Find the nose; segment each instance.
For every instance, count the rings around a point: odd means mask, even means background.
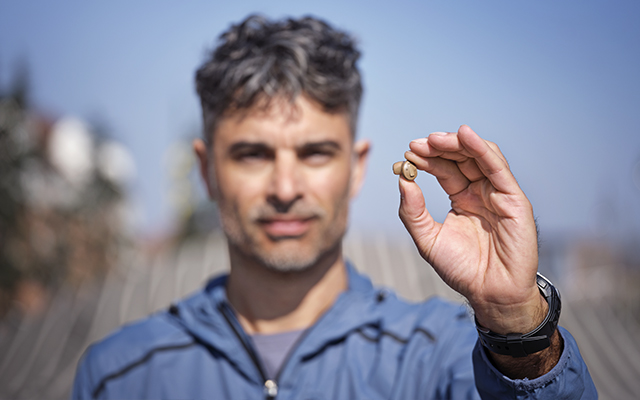
[[[296,155],[287,152],[283,152],[275,157],[270,186],[267,201],[275,208],[277,212],[283,213],[288,211],[294,203],[302,197],[303,189],[302,175]]]

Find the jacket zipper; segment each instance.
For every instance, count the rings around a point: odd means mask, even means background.
[[[313,327],[309,327],[297,338],[295,342],[291,347],[285,357],[276,375],[276,382],[279,382],[282,373],[289,361],[295,351],[304,338],[306,337],[312,328]]]
[[[227,322],[249,355],[259,372],[264,383],[264,392],[267,400],[273,400],[277,396],[278,390],[278,386],[277,382],[279,382],[283,371],[300,344],[308,335],[312,329],[313,326],[306,329],[296,340],[294,344],[289,350],[282,363],[279,370],[276,375],[275,380],[267,379],[261,364],[259,361],[257,356],[251,345],[247,343],[240,332],[240,331],[232,321],[237,321],[235,315],[229,311],[229,307],[224,304],[220,304],[218,307]]]
[[[221,303],[218,308],[236,336],[239,340],[244,348],[247,352],[257,369],[264,384],[263,388],[266,400],[272,400],[276,398],[278,390],[277,380],[267,379],[264,371],[258,357],[250,344],[246,341],[238,328],[234,323],[235,315],[229,315],[228,307]]]

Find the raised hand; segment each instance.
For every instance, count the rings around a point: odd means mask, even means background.
[[[496,145],[481,138],[468,126],[462,125],[457,132],[432,134],[425,138],[412,141],[405,157],[420,169],[434,175],[451,200],[451,210],[443,223],[436,223],[426,208],[422,192],[417,184],[401,178],[399,183],[401,195],[400,217],[415,242],[420,254],[427,260],[446,283],[467,298],[474,310],[479,323],[497,333],[529,332],[544,318],[547,306],[536,285],[536,275],[538,264],[537,232],[531,205],[512,174],[506,160]]]

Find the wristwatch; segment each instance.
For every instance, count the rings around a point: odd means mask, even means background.
[[[537,284],[540,292],[548,303],[548,312],[545,318],[539,326],[532,331],[526,334],[516,333],[510,333],[506,335],[497,334],[479,325],[477,319],[475,321],[480,341],[485,347],[495,353],[503,355],[509,355],[515,357],[524,357],[542,350],[550,346],[551,342],[551,337],[556,330],[561,310],[561,301],[560,294],[550,281],[538,272],[537,277]]]

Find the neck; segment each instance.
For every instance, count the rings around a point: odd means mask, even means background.
[[[347,276],[340,242],[335,248],[325,254],[312,266],[302,271],[282,272],[269,269],[230,246],[231,271],[227,283],[227,296],[237,315],[240,323],[248,334],[271,334],[308,328],[327,310],[331,307],[341,292],[347,289]]]

